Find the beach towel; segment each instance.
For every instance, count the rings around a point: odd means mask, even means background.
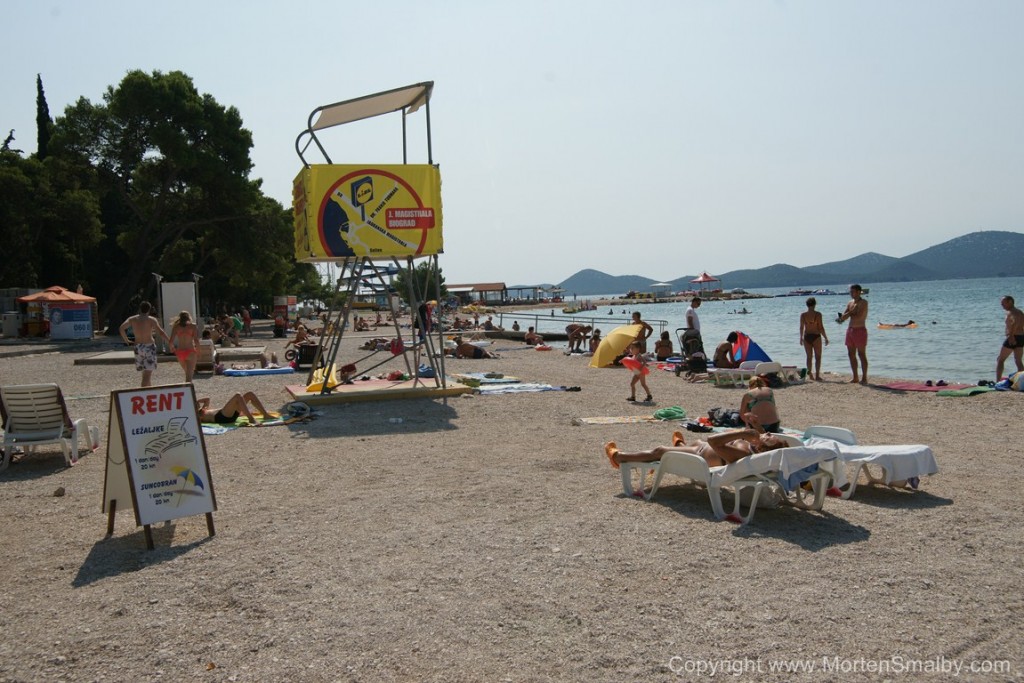
[[[278,374],[291,374],[295,372],[295,369],[291,367],[267,368],[234,368],[224,369],[223,376],[236,376],[234,377]]]
[[[297,402],[288,405],[301,405],[307,408],[306,412],[299,411],[282,414],[275,411],[270,411],[269,415],[262,415],[254,414],[257,420],[257,425],[250,424],[246,417],[240,415],[234,423],[220,424],[203,423],[201,427],[204,435],[217,435],[245,427],[268,427],[286,425],[308,420],[321,414],[321,412],[308,410],[308,406]]]
[[[455,378],[461,380],[465,379],[475,381],[481,384],[513,384],[522,382],[519,378],[509,375],[497,373],[471,372],[469,373],[458,373],[454,375]]]
[[[972,385],[962,384],[938,385],[933,383],[930,385],[922,382],[904,381],[898,381],[887,384],[879,385],[884,388],[903,391],[937,392],[944,390],[956,390],[970,387]]]
[[[659,423],[663,422],[653,415],[632,415],[630,416],[585,417],[575,417],[571,419],[571,424],[576,426],[591,425],[626,424],[649,423]]]
[[[499,394],[526,393],[550,391],[558,391],[577,390],[574,388],[569,388],[562,386],[553,386],[548,384],[532,383],[517,383],[513,384],[482,385],[474,390],[475,393],[484,394]]]
[[[937,396],[956,397],[963,397],[995,391],[994,387],[984,386],[971,386],[966,388],[956,389],[944,389],[937,392]]]

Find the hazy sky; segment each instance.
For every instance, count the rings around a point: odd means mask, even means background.
[[[900,257],[977,229],[1024,231],[1024,39],[1024,1],[790,1],[668,0],[664,2],[588,0],[301,2],[178,0],[174,2],[8,0],[2,3],[0,130],[16,129],[15,148],[35,152],[35,76],[40,73],[52,116],[82,96],[96,103],[132,69],[186,72],[201,92],[239,110],[254,139],[254,176],[264,179],[264,191],[289,206],[291,181],[301,167],[293,143],[315,107],[422,81],[435,81],[431,110],[434,161],[442,167],[445,253],[440,261],[448,283],[502,281],[509,285],[562,281],[583,268],[669,280],[703,270],[717,273],[784,262],[803,267],[873,251]],[[397,114],[335,128],[325,138],[336,163],[401,163],[401,117]],[[410,162],[427,162],[423,116],[410,116]]]

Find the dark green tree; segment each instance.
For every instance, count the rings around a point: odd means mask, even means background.
[[[228,288],[245,288],[247,271],[253,280],[287,269],[276,263],[268,271],[265,261],[251,261],[258,248],[249,243],[284,229],[280,220],[271,220],[258,183],[250,181],[252,138],[236,108],[220,106],[212,96],[199,93],[185,73],[130,71],[116,88],[108,88],[100,105],[81,98],[56,120],[50,151],[96,172],[106,237],[93,253],[97,282],[94,290],[101,293],[100,319],[117,321],[126,314],[132,297],[155,295],[153,271],[166,277],[197,272]],[[291,248],[274,253],[284,262],[291,258]],[[233,256],[240,250],[246,253],[246,259]]]
[[[53,125],[45,95],[41,79],[41,75],[37,74],[37,98],[36,107],[37,111],[36,115],[37,131],[37,148],[36,157],[41,160],[45,160],[48,156],[49,146]]]
[[[25,158],[8,150],[0,153],[0,240],[7,258],[0,259],[0,287],[41,287],[60,284],[73,288],[78,284],[91,285],[86,270],[86,255],[102,238],[98,205],[92,184],[93,176],[68,166],[59,159],[51,157],[43,161],[33,157]]]

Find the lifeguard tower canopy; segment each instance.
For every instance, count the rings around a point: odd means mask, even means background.
[[[293,183],[293,206],[296,259],[301,262],[335,262],[354,257],[374,259],[413,258],[443,253],[440,171],[432,159],[429,105],[433,81],[403,87],[315,108],[309,116],[307,128],[296,137],[296,150],[304,166]],[[403,164],[357,165],[335,165],[316,133],[325,129],[399,111],[402,115]],[[406,117],[423,107],[426,115],[427,164],[408,164]],[[305,158],[311,144],[315,145],[327,163],[313,165]]]

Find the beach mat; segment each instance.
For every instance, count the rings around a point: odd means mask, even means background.
[[[585,417],[573,417],[570,423],[576,426],[591,425],[624,424],[649,423],[655,423],[662,424],[665,422],[651,415],[634,415],[630,416]]]
[[[222,434],[235,429],[243,427],[262,427],[283,425],[291,422],[294,420],[282,418],[281,414],[271,410],[269,415],[254,414],[257,420],[257,425],[252,425],[245,416],[240,415],[234,423],[202,423],[202,430],[204,435],[215,435]]]
[[[963,388],[951,390],[947,388],[937,392],[937,396],[960,397],[972,396],[978,394],[996,391],[995,387],[983,386],[971,386]]]
[[[936,392],[945,390],[952,391],[971,387],[971,385],[961,384],[953,384],[941,386],[933,385],[929,386],[922,382],[902,381],[898,381],[887,384],[879,385],[884,388],[903,391]]]
[[[457,373],[452,376],[460,380],[465,379],[474,381],[480,384],[513,384],[522,382],[519,378],[509,375],[497,373],[470,372],[472,373]]]
[[[295,372],[294,368],[290,367],[266,368],[261,368],[256,367],[252,368],[229,368],[224,370],[223,375],[239,377],[278,374],[291,374]]]
[[[505,384],[483,385],[474,389],[474,393],[486,395],[501,394],[524,393],[530,393],[550,391],[564,391],[569,390],[563,386],[553,386],[548,384],[534,383],[513,383],[511,384]]]

